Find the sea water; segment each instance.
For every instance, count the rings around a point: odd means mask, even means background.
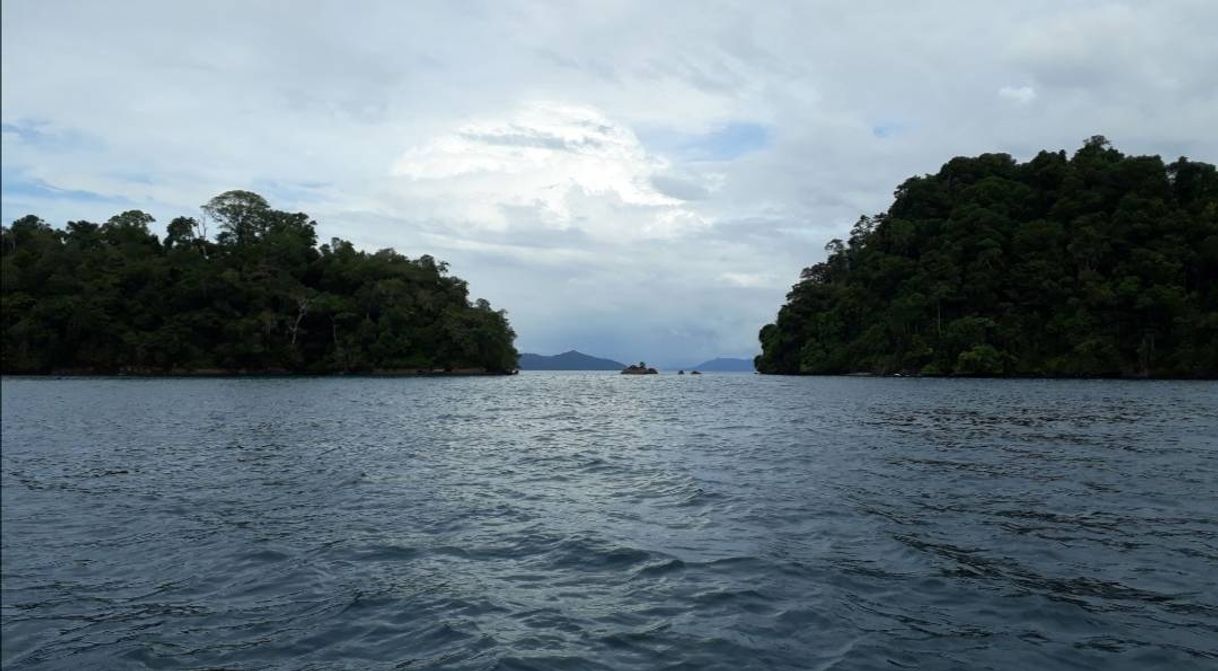
[[[484,378],[51,379],[5,378],[2,383],[2,661],[4,669],[705,669],[1130,669],[1218,668],[1218,385],[1209,382],[988,380],[538,373]]]

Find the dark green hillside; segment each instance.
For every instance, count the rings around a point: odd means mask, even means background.
[[[417,369],[479,369],[508,372],[516,367],[515,337],[502,311],[493,311],[486,301],[469,302],[466,282],[447,274],[447,265],[425,255],[413,260],[388,249],[368,254],[339,239],[317,247],[314,223],[306,214],[273,210],[262,197],[246,191],[230,191],[214,198],[204,207],[205,219],[174,218],[162,240],[148,230],[153,218],[140,211],[127,211],[102,224],[74,220],[61,231],[30,215],[2,229],[3,373],[90,372],[336,372]],[[207,237],[207,222],[216,228],[214,240]]]
[[[1002,153],[952,159],[935,174],[909,179],[898,188],[888,212],[859,220],[847,241],[830,241],[827,260],[804,270],[775,321],[759,332],[763,350],[756,363],[761,372],[826,374],[850,372],[1041,376],[1218,376],[1218,176],[1213,165],[1180,159],[1166,166],[1158,156],[1124,156],[1101,137],[1094,137],[1072,156],[1045,151],[1023,164]]]

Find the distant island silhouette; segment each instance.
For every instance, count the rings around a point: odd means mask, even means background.
[[[755,372],[754,361],[750,359],[719,357],[701,363],[691,368],[699,371],[714,372]]]
[[[531,353],[523,353],[519,355],[518,368],[525,371],[540,370],[623,370],[627,365],[610,359],[596,357],[572,350],[559,354],[550,356]]]

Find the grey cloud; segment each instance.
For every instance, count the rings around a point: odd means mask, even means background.
[[[513,132],[501,133],[484,133],[462,132],[460,136],[469,140],[489,145],[498,146],[526,147],[547,149],[555,151],[570,151],[593,150],[603,147],[604,143],[592,138],[581,138],[577,140],[570,140],[552,135],[534,132],[524,129],[520,129]],[[592,127],[603,132],[603,127]]]
[[[685,201],[691,201],[702,200],[708,197],[709,191],[706,187],[694,181],[670,175],[658,174],[652,176],[651,181],[652,186],[661,193]]]
[[[539,134],[518,133],[508,134],[461,133],[462,137],[473,141],[491,145],[541,148],[562,151],[570,150],[572,148],[567,141],[561,138]]]

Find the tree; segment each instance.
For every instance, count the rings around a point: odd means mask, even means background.
[[[258,194],[242,190],[230,190],[214,197],[205,204],[202,209],[206,218],[217,223],[221,231],[221,242],[239,245],[250,244],[263,233],[266,225],[265,219],[270,209],[268,202]]]

